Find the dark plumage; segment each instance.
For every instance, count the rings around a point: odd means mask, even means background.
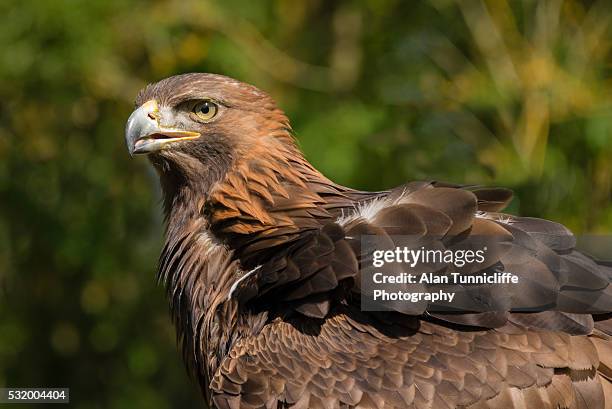
[[[159,278],[165,283],[184,358],[192,374],[197,378],[208,402],[219,408],[496,408],[612,408],[612,298],[610,284],[612,269],[575,251],[573,235],[559,223],[499,214],[511,199],[509,190],[459,186],[433,182],[414,182],[386,192],[363,192],[337,185],[313,168],[296,147],[288,119],[266,93],[230,78],[209,74],[188,74],[168,78],[141,91],[125,132],[130,153],[147,153],[158,172],[163,190],[168,232],[159,265]],[[469,289],[468,296],[480,303],[499,306],[493,310],[447,312],[427,303],[414,304],[408,312],[404,302],[385,313],[361,312],[361,237],[373,233],[393,245],[394,235],[407,234],[422,238],[435,236],[439,246],[468,244],[478,236],[498,237],[505,245],[490,256],[482,267],[516,273],[528,284],[496,292],[482,286]]]

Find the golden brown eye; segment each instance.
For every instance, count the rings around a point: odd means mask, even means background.
[[[204,101],[195,105],[193,111],[201,120],[208,121],[212,119],[216,115],[218,108],[216,104],[210,101]]]

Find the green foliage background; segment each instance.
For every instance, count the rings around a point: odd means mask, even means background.
[[[162,290],[155,285],[154,274],[163,231],[156,180],[145,158],[130,159],[124,146],[123,129],[137,91],[148,82],[181,72],[202,71],[222,73],[254,84],[271,93],[286,110],[308,158],[333,180],[362,189],[383,189],[417,178],[513,187],[518,196],[510,211],[561,221],[579,233],[604,233],[612,231],[612,156],[611,3],[607,1],[375,1],[268,1],[228,0],[220,2],[198,0],[156,1],[91,0],[7,1],[0,2],[0,278],[4,296],[0,302],[0,386],[70,386],[73,408],[141,408],[200,407],[197,395],[179,360]]]

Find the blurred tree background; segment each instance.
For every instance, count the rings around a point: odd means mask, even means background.
[[[288,114],[307,157],[328,176],[341,183],[363,189],[383,189],[417,178],[507,186],[518,193],[510,211],[561,221],[578,233],[604,233],[612,231],[612,40],[612,3],[608,1],[462,1],[440,0],[299,1],[199,0],[155,1],[94,0],[8,1],[0,2],[0,282],[4,296],[0,302],[0,386],[70,386],[72,406],[78,408],[199,408],[198,391],[189,381],[178,355],[162,288],[155,286],[155,269],[163,232],[156,179],[145,158],[130,159],[124,144],[123,128],[138,90],[147,83],[181,72],[200,71],[222,73],[253,84],[271,93]]]

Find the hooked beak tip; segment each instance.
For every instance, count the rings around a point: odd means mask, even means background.
[[[158,105],[155,100],[150,100],[143,104],[132,113],[127,121],[125,133],[126,145],[131,156],[156,152],[160,150],[172,142],[194,139],[200,137],[200,133],[178,129],[162,127],[159,123],[160,118]]]

